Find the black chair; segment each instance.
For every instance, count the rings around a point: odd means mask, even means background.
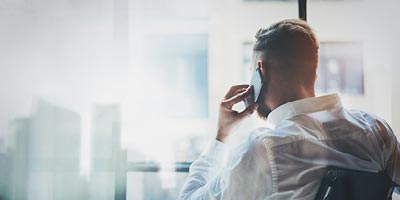
[[[386,174],[382,173],[374,173],[338,168],[330,167],[324,175],[320,186],[316,196],[314,200],[388,200],[392,199],[392,194],[396,186]]]

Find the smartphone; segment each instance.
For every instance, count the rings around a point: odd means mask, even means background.
[[[254,71],[250,84],[251,85],[253,86],[253,92],[250,96],[246,97],[244,101],[245,105],[246,108],[251,105],[255,102],[257,102],[257,100],[260,94],[263,84],[262,75],[259,67],[257,67]]]

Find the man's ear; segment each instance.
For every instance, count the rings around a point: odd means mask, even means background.
[[[258,60],[257,63],[257,67],[260,69],[261,73],[262,76],[264,80],[265,80],[265,79],[267,72],[267,68],[265,64],[266,63],[261,60]]]
[[[263,67],[263,63],[262,60],[258,60],[257,63],[257,67],[261,69]]]

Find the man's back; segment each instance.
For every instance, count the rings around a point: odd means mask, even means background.
[[[270,157],[268,161],[273,175],[271,197],[278,199],[313,199],[320,184],[321,178],[327,166],[332,166],[356,170],[374,172],[385,171],[387,163],[392,151],[391,142],[393,134],[387,132],[391,130],[384,121],[360,111],[346,111],[341,105],[336,94],[322,97],[302,100],[294,103],[285,105],[271,115],[271,121],[276,124],[273,130],[260,129],[256,131],[257,138],[263,142]],[[310,107],[307,105],[315,105]]]

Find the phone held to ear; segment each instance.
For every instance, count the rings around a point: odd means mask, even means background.
[[[257,67],[254,71],[250,84],[251,85],[253,86],[253,93],[249,96],[244,99],[245,106],[246,108],[251,105],[255,102],[257,102],[257,100],[260,94],[263,84],[263,82],[261,72],[259,67]]]

